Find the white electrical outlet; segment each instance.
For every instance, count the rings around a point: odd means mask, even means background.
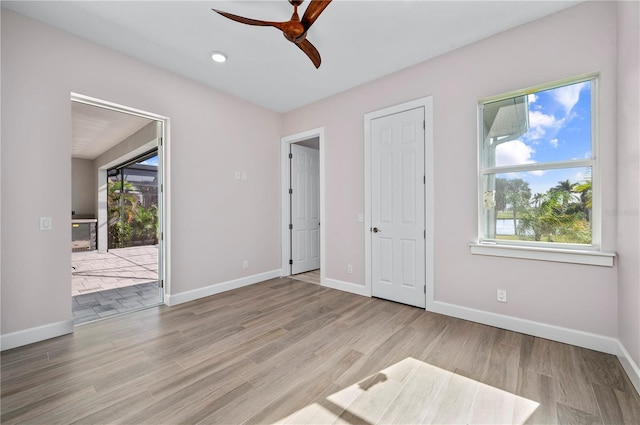
[[[244,260],[243,263],[242,267],[243,269],[247,269],[249,268],[249,264],[248,260]]]
[[[364,215],[363,213],[359,213],[358,216],[358,222],[363,223],[364,221]]]
[[[238,171],[236,171],[234,176],[235,180],[240,180],[241,178],[241,173]]]
[[[348,264],[347,267],[347,273],[351,274],[352,272],[353,274],[353,268],[351,264]]]
[[[498,289],[497,292],[497,301],[500,302],[507,303],[507,291],[504,289]]]
[[[241,179],[242,181],[246,181],[248,180],[248,176],[246,172],[242,172]]]

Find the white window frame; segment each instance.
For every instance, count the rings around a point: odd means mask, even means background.
[[[602,217],[598,146],[598,85],[598,74],[591,74],[557,81],[482,99],[478,101],[478,137],[477,154],[478,174],[477,178],[478,186],[478,240],[470,244],[471,254],[560,262],[606,266],[612,267],[615,255],[601,251],[601,221]],[[591,82],[591,158],[549,163],[539,163],[483,168],[484,129],[483,120],[483,108],[485,104],[578,83],[587,81]],[[509,173],[583,167],[591,167],[592,199],[591,221],[592,239],[591,244],[575,244],[505,240],[485,237],[484,210],[484,175]]]

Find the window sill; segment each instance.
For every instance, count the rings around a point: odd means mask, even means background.
[[[470,254],[515,258],[567,263],[582,264],[609,267],[613,267],[614,263],[615,254],[597,251],[571,250],[550,248],[526,247],[494,244],[474,243],[470,243]]]

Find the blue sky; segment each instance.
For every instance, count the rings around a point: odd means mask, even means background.
[[[591,85],[589,81],[569,85],[528,95],[530,130],[518,139],[498,145],[496,149],[496,166],[557,162],[591,158]],[[573,183],[582,181],[588,173],[588,169],[583,167],[560,170],[537,171],[511,174],[503,177],[520,178],[527,180],[533,193],[542,193],[562,180],[569,180]]]
[[[150,158],[142,162],[141,163],[141,164],[148,165],[152,165],[157,166],[158,164],[158,157],[157,155],[155,156]]]

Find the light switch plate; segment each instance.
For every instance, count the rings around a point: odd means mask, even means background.
[[[507,291],[504,289],[498,289],[497,292],[497,301],[499,302],[506,303],[507,301]]]
[[[52,218],[50,217],[40,217],[40,230],[43,231],[48,231],[53,229],[52,222]]]

